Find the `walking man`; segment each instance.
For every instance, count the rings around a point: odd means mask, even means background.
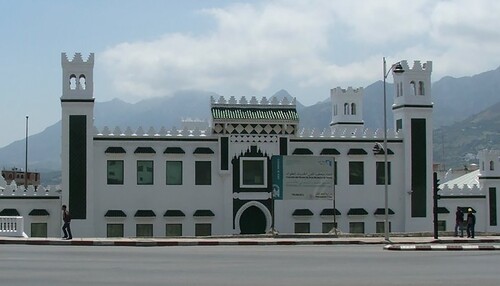
[[[471,208],[468,209],[467,220],[467,237],[470,238],[474,238],[475,235],[474,230],[476,219],[475,215],[473,213]]]
[[[457,237],[458,235],[458,229],[460,229],[460,237],[463,237],[463,225],[464,215],[460,207],[457,207],[456,214],[456,220],[454,236]]]
[[[72,239],[71,226],[70,228],[71,217],[66,205],[63,205],[62,207],[63,221],[64,223],[62,229],[64,234],[65,235],[61,238],[70,240]]]

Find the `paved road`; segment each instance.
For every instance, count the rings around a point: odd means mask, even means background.
[[[221,246],[199,247],[112,247],[0,245],[0,285],[48,285],[52,286],[65,285],[206,285],[287,285],[432,285],[500,285],[500,275],[498,269],[500,258],[500,252],[475,251],[467,252],[400,252],[384,251],[380,245],[362,246]]]

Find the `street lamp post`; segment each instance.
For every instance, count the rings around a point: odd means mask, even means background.
[[[28,127],[29,117],[30,116],[26,115],[26,125],[25,146],[25,167],[24,182],[24,186],[26,190],[28,186]]]
[[[386,103],[387,105],[386,84],[386,80],[389,74],[392,70],[397,73],[404,72],[399,62],[392,64],[388,71],[386,65],[386,60],[383,56],[383,102],[384,110],[383,114],[384,120],[384,135],[383,140],[384,162],[384,201],[385,205],[384,222],[384,230],[385,240],[390,243],[389,232],[388,204],[388,176],[389,172],[388,161],[387,152],[388,154],[387,141],[387,110]]]

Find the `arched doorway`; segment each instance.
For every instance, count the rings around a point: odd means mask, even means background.
[[[254,205],[247,208],[243,212],[240,217],[239,223],[241,234],[264,234],[266,230],[266,225],[267,221],[265,215],[259,207]]]

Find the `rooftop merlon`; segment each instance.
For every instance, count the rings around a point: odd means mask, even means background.
[[[75,53],[72,59],[70,60],[69,60],[67,55],[64,51],[62,54],[61,52],[61,63],[64,64],[70,64],[68,63],[77,64],[84,64],[93,66],[94,64],[94,53],[90,53],[85,62],[84,60],[81,53]]]
[[[280,102],[277,97],[273,97],[270,101],[266,97],[262,97],[260,101],[254,96],[252,96],[249,102],[245,96],[243,96],[238,100],[232,95],[227,101],[224,96],[220,96],[217,100],[211,95],[211,106],[224,106],[229,107],[231,106],[236,107],[234,106],[243,107],[241,106],[250,107],[272,107],[270,106],[279,107],[286,107],[288,108],[296,106],[296,98],[293,98],[291,102],[285,96]]]
[[[331,94],[335,96],[358,96],[363,95],[363,87],[355,88],[354,88],[351,86],[350,86],[346,89],[344,89],[340,87],[338,87],[331,89]]]
[[[410,68],[408,63],[407,60],[403,60],[399,62],[399,63],[404,71],[421,71],[432,72],[432,61],[426,61],[426,62],[422,64],[420,60],[415,60],[412,68]]]

